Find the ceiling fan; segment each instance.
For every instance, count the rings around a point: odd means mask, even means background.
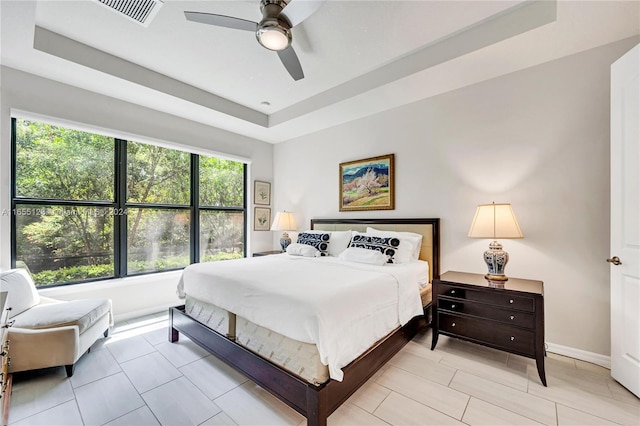
[[[309,17],[319,9],[325,0],[261,0],[260,8],[264,18],[259,23],[239,18],[208,13],[188,11],[184,12],[187,20],[217,26],[255,32],[257,40],[263,47],[277,52],[281,61],[294,80],[299,80],[305,77],[298,58],[291,44],[292,40],[291,29]]]

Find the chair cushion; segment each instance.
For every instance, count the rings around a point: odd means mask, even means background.
[[[28,272],[23,269],[12,269],[0,273],[0,291],[8,291],[8,296],[6,306],[12,308],[8,316],[11,318],[40,303],[40,297],[36,289],[32,279]]]
[[[99,319],[111,310],[111,299],[85,299],[65,302],[41,304],[33,307],[19,315],[14,317],[15,320],[14,327],[33,329],[43,329],[74,325],[78,326],[80,335],[90,327]]]

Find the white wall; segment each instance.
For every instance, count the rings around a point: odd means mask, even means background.
[[[138,136],[140,140],[160,141],[194,147],[198,152],[221,153],[250,160],[248,185],[251,192],[253,179],[272,181],[273,165],[273,145],[105,96],[43,78],[6,67],[1,67],[0,127],[0,212],[10,212],[11,110],[20,110],[95,127]],[[123,317],[175,304],[175,287],[177,278],[171,274],[108,281],[47,290],[48,296],[68,299],[97,296],[112,297],[116,314]],[[10,215],[0,214],[0,269],[10,268]],[[258,251],[272,248],[272,234],[268,232],[253,232],[251,194],[249,194],[249,215],[248,250]]]
[[[608,357],[610,352],[609,289],[609,265],[604,261],[609,255],[609,65],[639,41],[628,39],[458,90],[277,145],[274,152],[275,207],[295,212],[299,230],[307,229],[311,217],[441,217],[442,271],[452,270],[487,273],[481,256],[490,241],[470,239],[466,237],[477,203],[511,202],[526,239],[501,241],[512,257],[505,271],[509,276],[543,280],[545,285],[546,342]],[[338,163],[390,153],[395,153],[396,175],[396,208],[392,211],[338,213]]]

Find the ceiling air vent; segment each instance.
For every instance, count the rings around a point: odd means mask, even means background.
[[[163,3],[161,0],[96,0],[96,1],[112,10],[117,12],[146,27],[156,15]]]

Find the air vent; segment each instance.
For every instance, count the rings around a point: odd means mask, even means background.
[[[96,0],[96,1],[112,10],[117,12],[138,23],[146,27],[156,15],[163,3],[161,0]]]

